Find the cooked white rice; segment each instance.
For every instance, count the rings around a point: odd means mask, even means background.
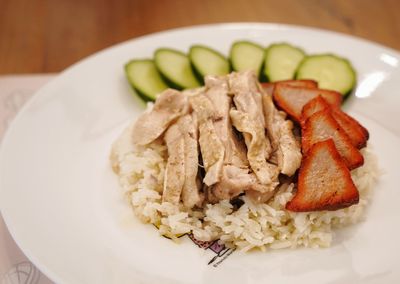
[[[236,212],[228,201],[222,201],[213,205],[209,204],[202,210],[186,210],[181,203],[178,207],[161,201],[164,173],[167,157],[167,148],[159,142],[155,142],[147,147],[135,146],[131,143],[131,127],[129,127],[113,145],[111,157],[114,170],[118,173],[121,186],[131,205],[136,215],[142,222],[155,224],[159,229],[160,234],[176,239],[179,235],[192,232],[198,240],[206,241],[218,239],[227,246],[232,247],[245,251],[255,248],[263,250],[268,249],[294,248],[299,246],[310,247],[329,247],[332,241],[334,228],[354,223],[362,219],[364,209],[368,203],[371,189],[379,173],[376,157],[371,153],[369,147],[362,149],[365,161],[363,166],[352,171],[352,178],[360,193],[360,199],[359,204],[341,210],[304,213],[293,213],[284,209],[285,205],[292,197],[295,184],[283,185],[273,199],[266,204],[256,204],[244,196],[240,198],[245,202]]]

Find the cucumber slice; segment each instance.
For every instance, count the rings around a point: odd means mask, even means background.
[[[356,83],[356,73],[350,62],[346,59],[332,54],[320,54],[306,57],[300,64],[296,73],[296,79],[312,79],[318,82],[319,88],[333,90],[339,92],[344,96],[350,93]]]
[[[208,47],[201,45],[195,45],[190,48],[189,53],[189,58],[198,76],[203,80],[204,76],[209,75],[227,75],[230,71],[230,65],[228,60],[220,53]]]
[[[257,44],[247,41],[239,41],[232,44],[230,52],[230,57],[233,70],[237,71],[254,70],[259,78],[262,65],[264,60],[265,52],[264,48]]]
[[[152,59],[141,59],[137,60],[132,60],[126,63],[124,67],[126,76],[132,88],[146,101],[152,100],[153,102],[156,98],[156,95],[168,88],[167,84],[163,80],[154,63]]]
[[[286,43],[280,43],[278,44],[273,44],[268,47],[266,54],[264,69],[264,73],[270,82],[293,79],[295,75],[295,72],[299,64],[305,57],[305,53],[301,49]]]
[[[189,59],[185,54],[179,51],[171,49],[165,48],[160,48],[155,51],[154,58],[155,63],[158,69],[167,82],[170,86],[177,89],[181,89],[192,88],[200,86],[200,84],[193,72]]]

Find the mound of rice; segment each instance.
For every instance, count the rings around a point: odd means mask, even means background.
[[[379,173],[376,158],[367,147],[362,150],[365,161],[364,166],[352,171],[352,178],[360,193],[360,199],[359,204],[341,210],[304,213],[289,212],[284,209],[285,205],[292,197],[296,184],[283,185],[279,188],[278,193],[266,204],[255,204],[245,196],[241,197],[244,204],[237,210],[226,200],[213,205],[209,203],[204,209],[186,210],[181,203],[178,207],[161,201],[164,174],[167,157],[167,150],[166,146],[157,141],[145,147],[132,145],[131,140],[132,126],[127,128],[118,140],[114,143],[111,155],[111,160],[114,171],[118,174],[121,186],[136,215],[142,222],[154,224],[159,228],[159,233],[176,240],[179,235],[192,232],[196,239],[206,241],[218,239],[228,247],[235,247],[242,251],[247,251],[254,248],[264,250],[269,249],[293,248],[301,246],[308,247],[329,247],[332,241],[335,228],[355,223],[361,219],[370,196],[370,190],[375,182]]]

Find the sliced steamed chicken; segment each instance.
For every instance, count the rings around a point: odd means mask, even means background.
[[[181,116],[188,112],[188,100],[187,96],[182,96],[181,92],[171,89],[167,89],[158,96],[152,109],[150,112],[145,112],[139,117],[134,126],[133,133],[133,143],[139,145],[145,145],[151,143],[164,133],[167,128]]]
[[[278,183],[278,168],[267,160],[270,156],[272,152],[270,141],[265,135],[265,124],[263,111],[261,90],[254,72],[250,71],[236,73],[231,73],[228,77],[230,89],[236,108],[230,109],[230,117],[235,128],[243,134],[247,148],[247,158],[252,169],[261,183],[266,185],[270,185],[270,190],[274,189]]]
[[[278,110],[273,103],[272,96],[265,92],[263,95],[263,104],[267,133],[270,139],[274,155],[275,155],[280,172],[288,176],[292,176],[300,166],[302,155],[300,146],[293,134],[293,125],[292,121],[286,119],[286,114]]]
[[[177,204],[179,203],[182,191],[185,181],[185,143],[184,138],[180,130],[178,122],[170,126],[166,132],[164,137],[168,150],[168,158],[165,172],[164,181],[164,186],[162,198],[162,202],[169,202],[173,204]]]
[[[168,159],[164,178],[163,201],[177,205],[181,199],[186,208],[193,208],[195,205],[200,206],[203,200],[203,196],[200,192],[200,184],[198,180],[198,163],[197,122],[195,117],[190,114],[186,114],[178,119],[176,123],[171,125],[166,132],[164,138],[168,151]]]
[[[196,116],[192,114],[188,114],[178,119],[178,125],[183,136],[184,140],[184,152],[185,174],[185,180],[182,191],[182,200],[185,207],[190,208],[194,207],[195,205],[200,206],[204,199],[204,195],[200,193],[201,187],[201,183],[198,175],[199,157],[198,134],[198,125]]]
[[[225,148],[218,136],[213,122],[216,118],[216,112],[212,103],[206,96],[205,94],[202,94],[190,97],[190,103],[197,118],[199,130],[199,143],[201,150],[203,164],[206,174],[203,181],[208,187],[219,182],[225,154]]]
[[[207,76],[205,80],[206,90],[203,94],[190,98],[190,102],[193,109],[199,120],[199,141],[206,175],[204,182],[209,186],[208,191],[215,201],[225,199],[230,199],[238,195],[247,190],[255,190],[266,192],[269,188],[263,185],[259,182],[254,174],[250,172],[246,154],[246,148],[243,142],[234,133],[229,115],[229,111],[232,106],[232,99],[228,94],[228,85],[225,77]]]

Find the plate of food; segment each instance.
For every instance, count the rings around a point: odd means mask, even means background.
[[[26,104],[9,129],[3,141],[0,154],[0,209],[11,234],[28,258],[56,283],[229,283],[286,283],[293,281],[300,283],[396,283],[400,280],[398,220],[396,210],[399,198],[396,169],[400,154],[397,148],[400,142],[398,82],[400,78],[400,54],[396,51],[368,41],[333,32],[296,26],[256,23],[230,23],[183,28],[149,35],[122,43],[95,54],[69,68],[44,87]]]

